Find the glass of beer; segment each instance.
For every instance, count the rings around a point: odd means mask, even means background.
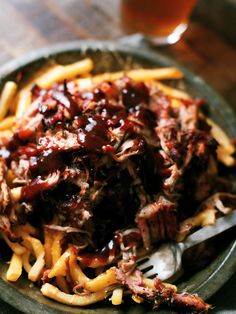
[[[122,23],[125,29],[129,33],[137,32],[146,34],[152,42],[157,45],[172,44],[178,41],[183,33],[186,29],[188,24],[188,20],[196,0],[121,0],[121,13]]]

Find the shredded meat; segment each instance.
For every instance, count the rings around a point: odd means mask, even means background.
[[[116,276],[117,280],[127,287],[136,295],[144,299],[153,304],[153,308],[157,308],[162,305],[167,305],[175,309],[180,309],[182,313],[190,313],[194,314],[201,313],[205,313],[212,307],[203,301],[200,297],[196,295],[192,295],[188,293],[176,293],[174,286],[163,284],[157,277],[154,281],[155,289],[149,287],[145,284],[141,271],[136,270],[131,274],[124,273],[121,269],[116,269]]]
[[[216,144],[206,127],[201,131],[203,116],[199,117],[199,101],[183,101],[181,108],[172,108],[169,97],[143,83],[134,83],[128,77],[114,82],[103,82],[91,91],[79,93],[74,85],[72,94],[67,83],[56,85],[52,89],[42,90],[36,86],[32,90],[33,101],[23,118],[19,121],[17,130],[6,148],[10,151],[9,161],[10,169],[14,175],[14,184],[23,186],[21,202],[41,203],[47,223],[52,219],[62,226],[84,227],[87,231],[89,220],[89,227],[95,246],[104,247],[116,230],[123,228],[135,221],[140,231],[146,248],[151,248],[152,244],[161,240],[175,237],[179,218],[188,215],[185,200],[192,194],[193,212],[198,210],[196,205],[200,195],[193,193],[199,179],[204,174],[210,158],[215,156]],[[203,197],[208,197],[213,189],[209,188]],[[39,211],[29,210],[32,217]],[[2,197],[7,197],[7,193],[2,193]]]
[[[5,232],[8,236],[11,236],[12,235],[11,228],[11,224],[9,219],[8,216],[4,215],[0,215],[0,230]]]
[[[44,137],[39,138],[38,145],[38,151],[42,151],[52,149],[50,150],[57,151],[65,151],[78,149],[81,146],[78,140],[78,136],[65,130],[61,130],[57,132],[50,135],[42,136]]]
[[[6,211],[7,207],[10,203],[10,190],[7,184],[5,179],[6,169],[7,169],[6,166],[5,162],[1,157],[0,159],[0,214],[4,214]]]
[[[10,189],[7,184],[6,179],[6,174],[7,168],[5,160],[2,158],[0,158],[0,230],[4,231],[6,234],[12,238],[14,238],[14,236],[11,230],[11,220],[15,220],[15,209],[12,203],[10,195]]]
[[[137,213],[136,218],[137,224],[140,230],[143,237],[144,245],[146,249],[150,249],[152,243],[154,243],[163,239],[174,239],[176,233],[177,227],[177,222],[175,210],[175,204],[167,199],[163,196],[159,196],[155,202],[151,204],[148,204],[144,207]]]
[[[175,308],[180,309],[180,307],[182,312],[184,307],[184,312],[189,313],[195,314],[196,313],[204,313],[208,311],[211,307],[212,306],[204,302],[201,298],[196,295],[194,295],[187,293],[184,293],[180,294],[174,294],[173,296],[172,303]]]

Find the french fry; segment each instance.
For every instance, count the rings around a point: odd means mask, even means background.
[[[41,87],[42,88],[49,88],[53,83],[62,81],[66,79],[70,79],[74,78],[79,75],[90,72],[91,71],[93,67],[93,63],[91,59],[88,58],[68,65],[63,66],[61,65],[57,65],[51,69],[47,71],[41,76],[36,79],[35,83]]]
[[[190,95],[181,90],[177,89],[174,88],[166,85],[160,82],[154,81],[153,81],[150,83],[155,85],[162,91],[166,94],[170,96],[178,99],[182,99],[189,100],[191,99]]]
[[[52,265],[54,265],[60,257],[61,255],[61,240],[62,240],[64,235],[63,232],[57,231],[55,231],[54,234],[54,238],[52,246],[53,250],[52,248]]]
[[[132,294],[131,299],[132,297],[133,301],[139,304],[143,302],[144,301],[143,298],[140,297],[134,294]]]
[[[15,124],[16,118],[15,116],[9,116],[7,117],[0,122],[0,131],[11,129],[14,124]]]
[[[59,290],[59,289],[52,285],[48,283],[47,283],[42,286],[41,291],[43,295],[48,297],[61,303],[74,306],[86,306],[100,301],[104,299],[105,297],[105,291],[103,290],[85,295],[67,294]]]
[[[30,105],[31,104],[32,96],[31,91],[26,88],[19,92],[16,102],[16,116],[17,120],[18,120],[23,117],[24,114],[26,110]]]
[[[71,277],[76,284],[82,284],[82,285],[90,279],[83,273],[83,272],[77,262],[77,258],[71,248],[71,253],[69,259],[69,265],[70,273]]]
[[[80,91],[87,90],[93,87],[94,84],[93,79],[92,77],[87,77],[89,78],[80,78],[76,80],[77,85]]]
[[[29,264],[29,260],[31,252],[29,251],[28,251],[22,255],[22,262],[24,270],[28,273],[29,273],[32,267],[30,263]]]
[[[15,187],[17,188],[12,188],[10,191],[11,198],[13,202],[17,203],[20,199],[22,195],[22,187]]]
[[[217,155],[219,160],[227,166],[231,166],[235,165],[235,160],[232,155],[233,154],[235,153],[235,147],[232,143],[229,137],[224,131],[221,127],[211,120],[212,119],[207,118],[208,123],[211,127],[211,133],[215,140],[220,144],[217,150]]]
[[[36,261],[31,268],[28,274],[28,278],[32,281],[34,282],[38,280],[39,279],[44,267],[45,263],[44,257],[44,253],[38,256]]]
[[[28,224],[25,224],[27,225],[15,227],[15,233],[20,236],[25,240],[23,241],[24,245],[28,250],[26,253],[24,253],[22,257],[24,270],[25,269],[27,273],[28,271],[28,278],[32,281],[34,282],[38,280],[41,274],[45,264],[45,260],[44,257],[45,255],[44,248],[41,242],[37,239],[30,236],[29,237],[29,233],[33,234],[36,232],[35,228]],[[29,262],[30,252],[31,249],[34,254],[36,258],[35,262],[32,267]]]
[[[155,289],[154,283],[153,279],[145,278],[144,276],[143,280],[144,284],[148,287],[152,289]]]
[[[189,218],[188,218],[182,222],[181,222],[180,226],[180,230],[177,235],[177,241],[183,241],[190,231],[189,232],[189,227],[191,227],[191,229],[195,227],[199,227],[199,226],[203,227],[207,225],[211,225],[215,224],[216,218],[216,212],[218,211],[212,208],[206,208],[206,209],[200,212],[194,216]]]
[[[39,240],[28,235],[24,236],[23,235],[24,240],[28,241],[32,246],[32,247],[34,254],[36,257],[37,258],[42,255],[44,255],[44,248],[40,240]]]
[[[28,242],[31,246],[36,259],[35,263],[33,264],[28,274],[28,278],[32,281],[34,282],[37,281],[42,273],[45,263],[44,255],[45,256],[44,248],[40,240],[37,239],[30,236],[24,232],[22,230],[21,234],[23,238],[26,243]]]
[[[118,288],[114,289],[111,297],[111,301],[113,305],[120,305],[122,303],[123,293],[123,289],[121,288]]]
[[[53,240],[51,232],[48,228],[44,228],[44,244],[45,256],[45,260],[46,266],[48,269],[52,267],[52,250]]]
[[[5,143],[9,143],[9,142],[13,135],[13,131],[8,129],[6,130],[4,130],[0,131],[0,143],[1,145],[5,145]]]
[[[17,90],[17,85],[15,82],[9,81],[7,82],[6,82],[3,88],[0,98],[0,121],[4,118],[10,108],[11,102],[12,102],[14,97]]]
[[[56,276],[66,276],[67,272],[67,260],[69,259],[70,255],[71,254],[67,251],[65,251],[53,266],[51,270],[48,274],[48,278],[52,278]]]
[[[116,80],[121,78],[126,75],[135,81],[151,81],[156,80],[175,79],[179,79],[183,77],[183,73],[179,70],[175,68],[155,68],[153,69],[137,69],[126,71],[113,72],[109,72],[91,77],[85,78],[80,78],[76,80],[78,86],[81,90],[85,90],[91,88],[95,84],[100,83],[105,80]],[[159,86],[162,86],[162,89],[168,90],[168,95],[170,92],[174,93],[179,96],[186,97],[186,93],[179,92],[176,90],[174,91],[170,88],[166,87],[160,83]]]
[[[63,276],[65,276],[67,271],[67,259],[68,259],[70,255],[70,251],[69,250],[62,255],[61,254],[62,251],[61,246],[61,240],[62,240],[64,236],[63,232],[57,231],[53,231],[47,230],[49,238],[50,237],[52,237],[52,233],[54,235],[54,239],[52,241],[52,246],[50,249],[48,246],[47,250],[52,250],[51,254],[47,253],[51,262],[52,268],[51,272],[49,273],[52,277],[56,276],[56,280],[57,284],[62,291],[63,289],[63,292],[69,292],[69,290],[67,286],[67,284]],[[50,242],[46,245],[50,245],[51,240],[48,241]]]
[[[179,70],[175,68],[155,68],[153,69],[136,69],[125,71],[113,72],[109,72],[99,75],[94,76],[93,79],[93,83],[97,83],[101,82],[105,80],[114,80],[122,78],[125,75],[129,77],[135,81],[145,81],[156,80],[175,79],[179,79],[183,77],[183,73]]]
[[[22,272],[22,260],[21,256],[14,253],[13,253],[8,270],[7,269],[6,279],[9,281],[17,281],[20,276],[21,276]]]
[[[115,267],[111,267],[105,272],[99,275],[93,279],[86,281],[84,285],[85,289],[91,292],[95,292],[104,289],[109,286],[113,284],[117,283],[117,281],[115,273],[116,268]]]
[[[21,245],[18,243],[11,242],[8,238],[3,232],[2,235],[2,236],[5,241],[11,249],[16,255],[21,255],[25,253],[26,252],[26,248]]]

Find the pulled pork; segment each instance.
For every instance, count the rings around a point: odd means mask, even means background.
[[[6,214],[6,212],[7,208],[10,203],[10,190],[6,182],[5,177],[7,168],[4,159],[0,158],[0,214]]]
[[[0,158],[0,230],[4,231],[7,235],[12,236],[11,229],[11,224],[10,220],[12,220],[14,215],[14,211],[11,210],[11,204],[10,189],[7,184],[6,179],[6,175],[7,169],[5,160],[2,158]]]
[[[128,287],[129,290],[135,295],[145,300],[150,303],[152,303],[154,308],[157,308],[161,305],[166,305],[172,308],[177,309],[181,308],[181,313],[205,313],[212,307],[206,303],[198,296],[187,293],[177,293],[175,286],[169,284],[165,284],[161,282],[158,278],[154,279],[154,287],[150,286],[147,282],[146,284],[141,272],[138,270],[131,274],[124,273],[120,269],[116,269],[116,277],[119,282]]]

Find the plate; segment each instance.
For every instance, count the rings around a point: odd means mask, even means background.
[[[233,111],[218,94],[211,89],[202,79],[180,65],[158,53],[150,51],[146,49],[139,49],[125,46],[112,42],[90,41],[76,41],[56,45],[31,53],[20,59],[12,61],[0,69],[0,87],[6,80],[14,80],[19,73],[23,73],[24,81],[28,78],[40,68],[50,63],[57,62],[63,64],[74,62],[79,59],[90,56],[94,61],[95,65],[94,73],[109,71],[113,71],[135,67],[141,67],[176,66],[182,70],[185,76],[184,83],[188,91],[193,95],[197,95],[205,99],[209,105],[209,110],[208,114],[232,137],[236,137],[236,118]],[[57,303],[44,297],[37,286],[32,284],[25,278],[21,278],[18,282],[13,284],[6,281],[5,277],[7,266],[4,262],[0,261],[0,297],[22,312],[31,314],[54,313],[101,314],[120,314],[124,313],[131,314],[135,313],[140,314],[144,313],[149,314],[154,312],[146,305],[137,305],[132,303],[126,303],[118,307],[111,306],[107,301],[100,304],[84,308],[76,308]],[[204,268],[185,280],[182,280],[178,286],[180,291],[187,291],[198,294],[205,299],[213,295],[230,277],[234,273],[236,264],[236,240],[231,238],[213,261]],[[157,312],[161,314],[172,312],[164,310]]]

